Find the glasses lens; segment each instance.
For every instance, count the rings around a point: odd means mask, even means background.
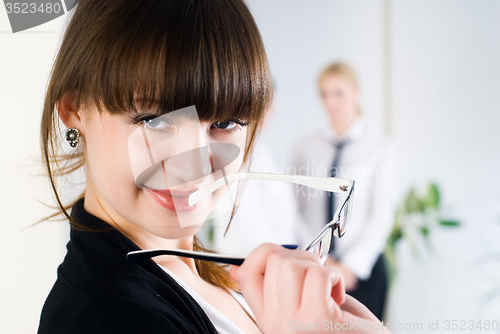
[[[339,220],[340,234],[343,235],[347,229],[351,214],[352,208],[352,197],[353,199],[352,193],[349,198],[345,203],[339,214]]]
[[[325,262],[331,250],[332,242],[333,232],[332,228],[330,228],[322,235],[320,239],[315,242],[315,243],[307,250],[316,254],[320,257],[321,263]]]

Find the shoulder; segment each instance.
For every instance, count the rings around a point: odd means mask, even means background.
[[[154,333],[162,332],[175,333],[182,333],[192,329],[194,333],[198,332],[187,322],[182,320],[178,315],[175,309],[172,305],[166,304],[161,310],[153,305],[144,305],[136,300],[132,300],[125,298],[102,298],[90,300],[82,306],[71,324],[68,332],[73,333]]]
[[[160,332],[177,333],[215,333],[215,328],[194,299],[168,275],[151,260],[130,264],[126,262],[126,255],[129,251],[138,249],[135,244],[116,230],[101,232],[88,232],[72,229],[70,241],[67,246],[68,251],[63,262],[58,269],[58,277],[43,307],[39,327],[39,333],[156,333]],[[79,223],[105,223],[83,210],[83,201],[72,213]]]
[[[355,141],[363,148],[367,151],[372,153],[381,157],[387,156],[388,157],[396,155],[396,146],[393,140],[380,132],[381,131],[374,131],[376,130],[364,128],[364,131],[359,135]]]
[[[297,139],[293,143],[293,154],[296,156],[302,156],[313,150],[313,151],[325,145],[328,146],[328,141],[325,134],[325,131],[321,130],[317,130],[317,131],[305,134]]]
[[[385,136],[378,136],[373,140],[373,144],[375,145],[380,158],[383,159],[391,159],[391,160],[395,159],[395,158],[397,154],[397,149],[395,144],[393,140]]]
[[[68,305],[61,304],[50,315],[43,312],[38,333],[40,334],[49,333],[53,334],[62,333],[72,333],[76,334],[91,333],[157,333],[161,332],[176,333],[184,333],[188,330],[193,330],[193,334],[197,332],[189,323],[185,322],[175,316],[175,310],[171,307],[165,307],[162,312],[157,311],[145,305],[141,305],[136,301],[123,298],[114,298],[90,299],[79,296],[75,296]]]
[[[94,278],[84,275],[83,281],[77,281],[72,272],[67,274],[72,277],[66,277],[61,265],[58,270],[58,278],[44,304],[39,323],[39,334],[52,333],[72,333],[76,334],[91,333],[140,333],[151,334],[160,332],[177,333],[214,333],[208,320],[203,315],[201,309],[196,307],[186,294],[169,281],[163,280],[147,271],[142,275],[136,267],[129,268],[130,275],[119,270],[113,275],[99,275],[94,272]]]
[[[397,148],[393,140],[383,135],[375,135],[373,136],[369,136],[364,139],[360,145],[357,153],[361,154],[360,160],[367,164],[372,168],[376,168],[386,175],[390,175],[393,179],[397,177],[398,164],[398,159]]]
[[[176,305],[163,301],[156,301],[151,298],[131,298],[125,295],[111,293],[98,296],[84,293],[63,279],[58,279],[44,305],[41,315],[38,334],[52,333],[72,333],[76,334],[91,333],[157,333],[161,332],[176,333],[200,333],[179,311]]]
[[[320,129],[313,132],[307,133],[298,138],[295,143],[297,147],[298,146],[303,146],[314,145],[315,143],[327,141],[326,136],[324,129]]]

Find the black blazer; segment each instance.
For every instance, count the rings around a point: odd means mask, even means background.
[[[126,259],[127,252],[140,249],[133,242],[108,224],[84,210],[82,198],[72,208],[71,216],[82,225],[95,229],[107,229],[107,232],[85,232],[72,227],[66,255],[63,262],[57,269],[58,277],[43,307],[38,330],[38,334],[121,333],[147,334],[168,333],[184,333],[188,334],[203,333],[217,333],[212,323],[196,301],[169,275],[150,259],[134,264],[127,264]]]

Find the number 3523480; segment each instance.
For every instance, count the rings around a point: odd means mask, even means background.
[[[42,3],[38,4],[34,3],[5,3],[6,9],[8,14],[13,13],[53,13],[59,13],[63,10],[60,3]]]
[[[486,330],[484,331],[493,330],[498,330],[498,320],[489,321],[491,320],[481,320],[477,321],[471,320],[468,321],[464,320],[444,320],[444,330]]]

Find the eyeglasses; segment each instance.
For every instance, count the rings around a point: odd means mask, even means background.
[[[235,180],[248,179],[257,179],[286,182],[306,186],[314,189],[337,193],[342,193],[347,194],[346,198],[343,203],[336,211],[332,219],[321,231],[308,246],[302,249],[316,254],[320,257],[321,265],[325,262],[332,249],[332,244],[333,236],[340,238],[344,235],[347,229],[352,209],[354,185],[356,181],[329,177],[318,177],[299,175],[294,175],[263,173],[247,172],[228,175],[194,192],[189,196],[188,205],[193,206],[207,196],[226,184]],[[241,265],[245,259],[244,257],[227,256],[222,254],[192,251],[177,249],[151,249],[149,250],[141,250],[129,252],[127,256],[128,263],[134,263],[146,259],[162,255],[172,255],[233,265]],[[297,249],[298,245],[281,245],[286,248]]]

